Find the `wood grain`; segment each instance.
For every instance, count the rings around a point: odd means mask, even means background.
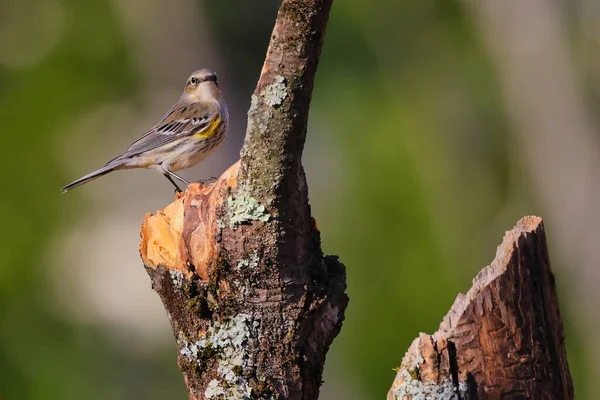
[[[466,295],[459,294],[454,304],[443,320],[438,331],[432,335],[421,333],[405,354],[387,399],[410,399],[422,394],[426,398],[483,399],[573,399],[573,388],[565,351],[563,328],[558,305],[554,277],[551,271],[544,226],[540,217],[529,216],[521,219],[513,229],[507,232],[493,262],[482,270],[473,281],[473,285]]]
[[[282,0],[262,72],[251,102],[246,137],[239,161],[210,186],[193,184],[170,205],[145,219],[142,227],[140,252],[153,286],[161,298],[168,314],[177,344],[178,362],[184,376],[190,399],[280,399],[317,399],[320,387],[324,362],[329,347],[341,328],[348,299],[345,293],[345,267],[333,256],[325,256],[321,249],[320,234],[312,217],[308,197],[308,187],[301,161],[306,132],[313,83],[332,0]]]

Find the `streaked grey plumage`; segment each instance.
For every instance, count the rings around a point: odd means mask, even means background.
[[[122,154],[111,160],[103,167],[63,187],[64,192],[118,169],[141,168],[159,169],[180,192],[180,190],[173,177],[189,185],[187,181],[173,172],[194,165],[205,157],[223,141],[228,127],[228,111],[218,86],[216,74],[207,69],[194,72],[190,77],[178,102],[167,112],[160,122],[138,139]]]

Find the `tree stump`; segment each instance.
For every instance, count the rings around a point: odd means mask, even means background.
[[[345,267],[333,256],[323,256],[320,244],[320,234],[310,213],[307,184],[301,162],[313,83],[332,0],[284,0],[280,8],[262,72],[248,112],[248,126],[240,161],[232,166],[212,185],[192,184],[170,205],[145,219],[142,229],[141,255],[154,288],[159,294],[168,313],[177,343],[179,365],[184,375],[190,399],[317,399],[326,352],[341,327],[348,299],[345,293]]]
[[[493,262],[482,270],[473,281],[473,285],[466,295],[459,294],[452,307],[443,320],[438,331],[432,335],[422,333],[413,342],[403,359],[387,399],[573,399],[573,388],[564,346],[564,337],[553,275],[551,271],[544,227],[541,218],[529,216],[521,219],[513,229],[507,232]]]

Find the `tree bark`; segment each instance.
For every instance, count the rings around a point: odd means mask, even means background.
[[[212,185],[193,184],[170,205],[153,215],[147,215],[142,227],[141,255],[154,288],[160,296],[168,313],[177,343],[179,365],[183,372],[190,399],[257,398],[317,399],[326,352],[340,329],[348,299],[345,293],[345,267],[333,256],[324,256],[321,250],[319,232],[310,212],[307,185],[301,161],[313,83],[332,0],[284,0],[280,8],[264,65],[248,114],[248,126],[240,161],[232,166]]]
[[[413,342],[403,359],[387,398],[394,399],[432,398],[464,399],[573,399],[573,387],[565,353],[563,330],[553,276],[550,266],[544,228],[541,218],[529,216],[521,219],[513,229],[507,232],[493,262],[478,274],[466,296],[460,293],[435,334],[429,335],[422,333]]]

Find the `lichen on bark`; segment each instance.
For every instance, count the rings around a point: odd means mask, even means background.
[[[459,294],[434,335],[422,333],[413,342],[403,359],[388,395],[388,400],[408,400],[418,398],[430,398],[435,391],[440,398],[456,399],[499,398],[540,399],[574,399],[573,388],[565,351],[563,328],[546,242],[545,231],[541,218],[530,216],[521,219],[512,230],[508,231],[497,250],[495,259],[477,275],[470,290],[465,294]]]
[[[320,234],[311,215],[307,184],[301,161],[313,82],[332,0],[284,0],[280,8],[262,72],[248,112],[248,126],[240,161],[231,167],[211,186],[192,184],[173,204],[153,215],[148,215],[142,228],[141,254],[155,289],[161,297],[169,316],[178,347],[178,358],[191,398],[267,398],[314,399],[318,395],[326,352],[341,327],[348,299],[345,293],[345,268],[336,257],[323,255],[320,244]]]

